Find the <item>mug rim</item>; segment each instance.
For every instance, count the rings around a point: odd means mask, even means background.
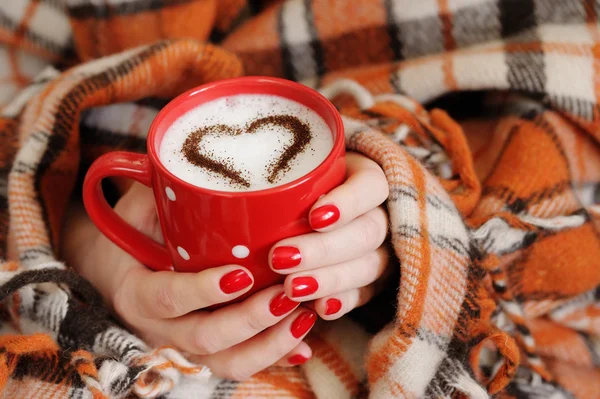
[[[337,160],[343,152],[345,147],[345,136],[343,123],[340,113],[330,101],[315,89],[290,80],[264,76],[246,76],[242,77],[232,78],[212,82],[192,88],[174,98],[164,107],[160,110],[151,123],[147,138],[147,155],[150,159],[152,167],[156,168],[164,175],[190,190],[203,192],[207,194],[224,197],[238,197],[263,196],[289,190],[301,185],[310,180],[314,179]],[[207,91],[228,86],[235,90],[236,86],[249,83],[270,86],[278,86],[287,89],[301,92],[303,96],[308,96],[323,104],[324,108],[330,113],[333,119],[336,131],[332,132],[335,136],[332,148],[327,157],[310,172],[299,178],[284,184],[259,190],[237,191],[224,191],[210,189],[194,185],[180,178],[168,170],[159,159],[155,137],[159,127],[164,118],[180,105]],[[205,102],[199,102],[195,105],[203,104]],[[285,98],[285,95],[278,95]]]

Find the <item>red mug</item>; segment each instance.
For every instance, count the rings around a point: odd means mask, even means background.
[[[193,89],[175,98],[159,112],[151,125],[147,140],[147,155],[125,152],[112,152],[99,157],[91,166],[86,176],[83,189],[84,205],[90,217],[102,233],[149,268],[156,270],[174,270],[180,272],[198,272],[208,268],[230,264],[243,265],[254,275],[254,285],[249,294],[283,281],[284,277],[273,272],[268,265],[268,254],[272,246],[280,240],[312,231],[308,221],[309,210],[320,197],[342,183],[346,173],[343,123],[337,110],[327,99],[314,90],[292,81],[266,77],[242,77],[210,83]],[[301,103],[318,113],[325,120],[333,135],[333,148],[324,161],[315,169],[301,178],[287,184],[257,191],[231,192],[216,191],[195,186],[180,179],[167,170],[160,161],[158,151],[163,137],[169,126],[182,115],[201,104],[217,98],[239,94],[264,94],[280,96]],[[111,208],[104,197],[101,185],[102,179],[114,176],[131,178],[153,189],[158,216],[165,244],[161,244],[138,231],[119,217]]]

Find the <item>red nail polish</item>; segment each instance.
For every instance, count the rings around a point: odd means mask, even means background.
[[[338,313],[341,309],[342,305],[341,301],[335,298],[331,298],[326,301],[326,304],[325,315],[332,315]]]
[[[325,205],[315,209],[310,213],[309,220],[311,227],[316,230],[325,228],[331,225],[339,220],[340,216],[340,212],[338,208],[334,205]]]
[[[314,294],[318,289],[319,285],[317,280],[313,277],[309,276],[299,277],[293,278],[292,283],[292,298],[302,297]]]
[[[270,302],[269,306],[270,310],[273,315],[278,317],[288,313],[300,305],[298,302],[295,302],[288,298],[284,292],[281,293],[274,297]]]
[[[303,336],[313,327],[316,322],[317,318],[315,313],[311,311],[307,311],[300,314],[293,322],[291,326],[291,332],[294,338],[299,338]]]
[[[236,270],[226,274],[221,278],[220,283],[220,287],[223,292],[227,294],[231,294],[242,290],[250,286],[253,281],[246,271],[242,270]]]
[[[273,269],[277,270],[286,269],[298,266],[301,261],[301,254],[299,250],[295,247],[287,246],[282,246],[274,249],[272,256],[272,263]]]
[[[310,359],[306,357],[298,354],[298,355],[291,356],[288,360],[288,363],[292,365],[300,365],[305,363]]]

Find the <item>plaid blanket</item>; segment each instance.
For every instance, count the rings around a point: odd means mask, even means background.
[[[600,394],[600,58],[599,1],[588,0],[302,0],[272,1],[220,0],[4,0],[0,4],[0,257],[5,258],[0,275],[0,392],[4,398],[104,398],[108,397],[215,398],[483,398],[599,398]],[[168,99],[194,85],[244,74],[282,76],[320,89],[343,113],[347,148],[365,154],[381,164],[389,182],[390,239],[400,270],[388,291],[340,321],[320,323],[307,339],[315,356],[302,368],[269,369],[244,382],[218,380],[200,365],[189,364],[174,348],[150,348],[115,321],[94,289],[59,260],[57,250],[67,203],[78,193],[81,174],[98,155],[116,149],[143,151],[148,124]],[[6,253],[8,240],[15,241],[16,253]]]

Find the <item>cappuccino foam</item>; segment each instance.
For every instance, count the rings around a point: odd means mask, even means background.
[[[258,94],[245,94],[220,98],[204,103],[182,115],[167,129],[160,146],[159,157],[164,166],[177,177],[196,186],[219,191],[254,191],[279,186],[293,181],[309,173],[325,160],[333,146],[333,137],[327,124],[316,112],[297,102],[279,96]]]

